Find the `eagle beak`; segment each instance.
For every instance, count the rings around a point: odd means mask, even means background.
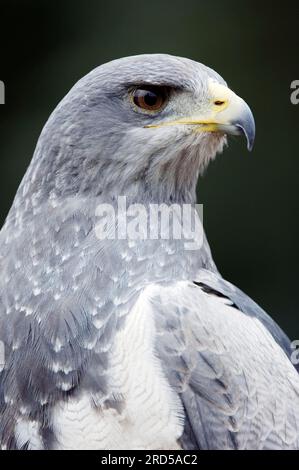
[[[247,103],[226,86],[212,80],[209,83],[209,102],[204,112],[196,113],[192,116],[174,121],[170,122],[166,122],[156,125],[150,125],[144,127],[158,127],[181,124],[195,126],[195,132],[220,132],[224,134],[235,135],[239,135],[243,134],[246,137],[248,150],[251,151],[253,147],[255,138],[255,123],[253,115]]]
[[[255,123],[253,115],[249,107],[246,102],[227,87],[221,84],[211,81],[209,87],[211,101],[205,115],[193,116],[191,119],[183,120],[185,124],[191,124],[199,126],[196,130],[203,132],[220,132],[231,135],[239,135],[243,134],[246,137],[248,150],[251,151],[253,147],[255,138]]]
[[[255,138],[255,122],[251,110],[245,101],[226,87],[226,97],[222,100],[216,99],[213,104],[218,103],[223,101],[226,105],[224,109],[219,111],[215,117],[215,130],[226,133],[226,134],[237,135],[243,134],[246,138],[248,151],[252,151]],[[222,88],[222,85],[218,86]]]
[[[214,131],[218,131],[230,135],[239,135],[243,134],[246,138],[247,144],[247,150],[252,151],[254,143],[255,137],[255,123],[253,115],[249,107],[245,101],[238,97],[240,101],[238,103],[234,110],[228,109],[227,112],[224,111],[222,116],[218,115],[221,119],[221,123],[220,121],[214,123]]]

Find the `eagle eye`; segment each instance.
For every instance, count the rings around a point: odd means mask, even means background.
[[[137,107],[147,111],[157,111],[161,110],[165,103],[167,98],[167,92],[165,87],[157,86],[149,86],[143,85],[134,89],[132,93],[133,102]]]

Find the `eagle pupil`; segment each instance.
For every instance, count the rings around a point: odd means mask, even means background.
[[[147,106],[151,107],[156,105],[158,98],[157,94],[153,93],[155,92],[148,91],[147,92],[144,97],[144,101]]]

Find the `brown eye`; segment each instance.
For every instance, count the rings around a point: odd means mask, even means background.
[[[145,110],[152,111],[157,111],[161,109],[164,104],[166,100],[166,91],[163,87],[153,86],[143,86],[142,88],[138,88],[133,91],[133,100],[135,105]]]
[[[214,104],[218,106],[222,106],[225,102],[226,101],[217,100],[213,102],[215,103]]]

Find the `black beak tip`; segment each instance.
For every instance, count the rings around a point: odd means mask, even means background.
[[[246,138],[248,151],[251,152],[253,149],[255,138],[255,125],[254,121],[250,121],[252,122],[244,124],[236,123],[235,125],[238,129]]]

